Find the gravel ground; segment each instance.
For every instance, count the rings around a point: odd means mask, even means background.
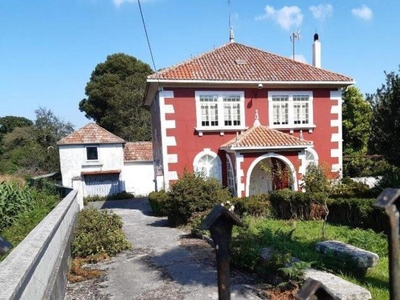
[[[68,283],[65,300],[118,299],[150,299],[161,300],[178,299],[187,300],[218,299],[215,251],[205,240],[191,238],[183,231],[167,227],[165,218],[157,218],[152,215],[146,199],[136,199],[129,202],[111,201],[114,203],[95,203],[100,208],[109,208],[122,217],[124,224],[123,230],[133,246],[133,250],[123,252],[110,260],[89,267],[104,270],[105,274],[93,279],[77,283]],[[231,270],[231,299],[259,299],[260,291],[255,284],[254,279],[251,275]]]

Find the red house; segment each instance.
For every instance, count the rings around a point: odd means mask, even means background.
[[[355,83],[352,78],[320,68],[321,47],[316,33],[313,45],[313,66],[231,41],[223,46],[148,76],[145,103],[151,106],[155,179],[158,189],[168,189],[184,170],[198,172],[204,176],[217,178],[237,196],[246,196],[283,188],[299,190],[307,165],[311,163],[321,163],[328,166],[332,176],[341,174],[342,164],[342,140],[341,89]]]

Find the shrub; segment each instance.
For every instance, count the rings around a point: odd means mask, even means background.
[[[126,239],[121,229],[123,224],[121,219],[119,216],[108,211],[101,211],[91,208],[85,208],[78,214],[77,227],[75,233],[75,237],[72,244],[72,255],[75,257],[85,257],[106,254],[111,256],[131,247],[130,243]]]
[[[266,217],[270,215],[270,205],[269,198],[268,194],[261,194],[259,195],[255,195],[247,197],[237,198],[233,199],[232,201],[235,207],[234,212],[240,216],[244,216],[247,215],[257,217]]]
[[[353,180],[349,177],[344,177],[339,183],[333,186],[332,193],[329,198],[342,198],[346,197],[351,198],[368,198],[373,197],[374,194],[367,184],[360,182],[355,181]]]
[[[170,226],[176,227],[177,226],[186,224],[193,213],[204,211],[213,207],[217,204],[225,202],[231,199],[231,195],[228,189],[222,188],[218,180],[213,178],[205,179],[198,175],[185,172],[183,176],[172,186],[169,195],[170,199],[167,203],[166,209],[168,214],[168,219]]]
[[[12,182],[8,183],[2,182],[0,184],[0,232],[5,228],[12,225],[17,219],[18,214],[29,210],[32,206],[33,201],[32,192],[26,185],[21,186],[21,185]]]
[[[88,202],[106,201],[109,200],[117,200],[132,199],[135,197],[134,194],[126,192],[127,191],[123,191],[112,195],[104,196],[97,195],[89,196],[84,197],[84,203],[86,206]]]
[[[150,193],[148,197],[150,206],[153,212],[156,216],[167,216],[167,210],[166,208],[168,204],[169,198],[170,200],[168,193],[163,190],[156,192],[155,191]]]
[[[392,167],[385,172],[374,188],[374,190],[377,195],[386,188],[400,188],[400,169],[395,167]]]

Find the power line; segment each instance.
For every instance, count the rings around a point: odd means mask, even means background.
[[[155,72],[157,72],[157,68],[156,67],[154,58],[150,42],[147,30],[146,25],[144,18],[143,13],[141,6],[140,0],[137,0],[141,16],[144,29],[147,42],[149,50],[150,53],[153,66]]]

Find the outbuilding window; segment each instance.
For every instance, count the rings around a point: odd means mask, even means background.
[[[87,160],[89,161],[98,160],[98,147],[94,146],[89,146],[91,147],[86,147]]]

